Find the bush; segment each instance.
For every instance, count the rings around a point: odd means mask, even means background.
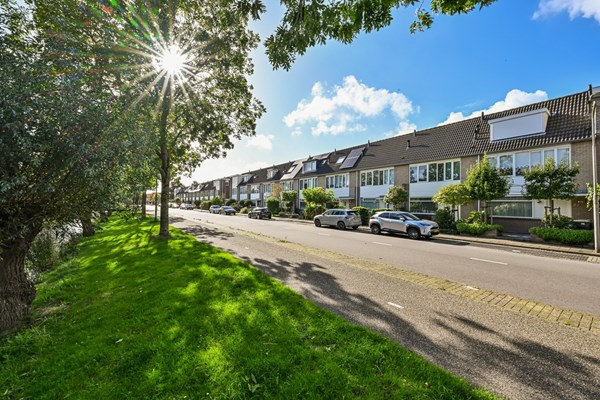
[[[249,210],[250,211],[249,207],[243,207],[240,211],[241,214],[248,214]]]
[[[280,212],[276,215],[279,217],[283,218],[287,218],[288,216],[289,215],[285,212],[283,211],[281,212]]]
[[[198,200],[194,200],[194,202],[193,202],[196,207],[196,208],[200,208],[201,202],[201,200],[197,199]]]
[[[221,197],[217,196],[210,201],[211,205],[215,205],[220,206],[223,204],[223,201]]]
[[[322,206],[318,205],[316,206],[307,206],[303,211],[303,218],[308,220],[312,220],[315,216],[320,214],[324,212],[326,209]]]
[[[503,230],[503,226],[498,224],[488,224],[480,222],[473,223],[461,222],[457,222],[456,227],[457,231],[461,233],[465,233],[479,236],[484,234],[487,232],[495,229],[500,234]]]
[[[582,230],[566,229],[542,227],[532,227],[528,231],[546,241],[557,241],[564,244],[577,245],[584,245],[594,241],[594,230]]]
[[[280,212],[280,200],[275,197],[268,197],[266,201],[266,205],[269,210],[274,215]]]
[[[237,201],[235,199],[231,198],[229,199],[225,202],[226,207],[227,206],[231,206],[234,207],[236,205]]]
[[[254,206],[253,202],[251,200],[247,199],[243,200],[240,200],[238,203],[238,204],[240,207],[244,207],[249,208]]]
[[[201,202],[200,208],[203,210],[209,210],[210,206],[211,206],[211,202],[206,200],[205,200]]]
[[[454,216],[451,210],[447,207],[443,208],[438,208],[435,213],[434,219],[439,225],[440,229],[450,230],[455,228]]]
[[[552,219],[550,218],[551,214],[546,214],[542,219],[542,226],[548,228],[569,229],[573,229],[573,219],[569,217],[562,215],[553,214]]]
[[[370,217],[370,211],[367,207],[358,206],[353,208],[354,211],[357,211],[361,218],[361,224],[364,226],[368,226]]]
[[[469,215],[468,220],[467,218],[467,223],[474,223],[479,222],[484,223],[485,221],[485,212],[476,211],[472,211]]]

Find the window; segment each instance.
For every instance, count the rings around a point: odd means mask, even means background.
[[[251,185],[251,193],[259,193],[259,185]]]
[[[513,200],[507,199],[502,200],[490,202],[491,210],[491,214],[494,216],[519,217],[530,218],[533,216],[532,205],[532,201],[528,200],[517,199]]]
[[[460,161],[450,161],[442,163],[433,163],[415,166],[410,166],[409,171],[410,183],[425,182],[439,182],[455,180],[460,180],[461,173],[460,168],[461,164]],[[390,169],[390,173],[394,172]]]
[[[570,165],[570,149],[568,148],[560,148],[562,149],[557,149],[557,156],[555,160],[556,160],[557,164],[560,164],[565,163],[566,165]]]
[[[344,188],[349,186],[349,174],[342,174],[338,175],[330,176],[326,177],[326,187],[327,189],[334,188]]]
[[[277,171],[278,170],[272,169],[267,171],[267,179],[272,179],[275,175]]]
[[[304,189],[317,187],[317,178],[311,178],[307,179],[301,179],[299,182],[299,184],[300,190]]]
[[[530,166],[532,167],[536,166],[541,165],[541,153],[540,151],[530,152]]]
[[[410,167],[409,173],[410,177],[410,183],[416,183],[417,181],[418,167]]]
[[[418,167],[419,169],[419,179],[418,177],[419,182],[426,182],[427,180],[427,167],[426,165],[422,165]]]
[[[548,158],[552,158],[556,160],[555,156],[554,155],[554,150],[544,150],[544,160],[545,162]]]
[[[285,182],[281,182],[281,185],[282,191],[291,191],[292,189],[292,181],[283,181]]]
[[[529,158],[529,154],[530,153],[526,152],[515,153],[515,175],[518,176],[522,176],[528,171],[530,163]]]
[[[429,182],[433,182],[437,181],[437,164],[429,164],[428,169],[428,180]]]
[[[513,156],[511,155],[503,155],[499,157],[499,166],[498,170],[501,176],[512,176],[513,174]]]
[[[342,164],[345,159],[345,156],[341,156],[337,159],[336,164]]]
[[[304,163],[303,168],[303,173],[316,171],[316,166],[317,162],[315,161],[312,161]]]
[[[385,170],[377,170],[371,171],[361,172],[361,186],[369,186],[394,185],[394,169],[387,169]],[[348,185],[346,183],[346,188]],[[349,178],[346,179],[349,180]]]
[[[434,214],[437,209],[437,205],[429,198],[410,198],[410,212],[414,213],[427,214]]]
[[[271,193],[272,191],[272,184],[264,184],[263,189],[263,193]]]
[[[493,156],[489,156],[488,159],[489,162],[492,167],[497,168],[498,166],[497,162],[497,157]]]
[[[239,191],[240,195],[245,194],[247,194],[247,187],[245,186],[243,186],[239,188]]]

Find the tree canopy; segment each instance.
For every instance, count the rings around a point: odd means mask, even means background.
[[[506,177],[501,176],[499,172],[489,161],[485,153],[482,158],[476,164],[471,166],[467,173],[467,177],[464,184],[472,199],[481,201],[485,211],[487,207],[487,202],[505,197],[509,192],[511,184]],[[487,221],[488,215],[486,211],[485,216]]]
[[[396,209],[408,199],[408,194],[406,190],[399,186],[393,186],[388,189],[386,194],[383,199],[383,203],[390,204]]]

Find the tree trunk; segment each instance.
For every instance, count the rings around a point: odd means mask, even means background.
[[[34,286],[27,278],[25,271],[25,258],[33,240],[41,230],[37,229],[25,237],[3,243],[0,246],[2,250],[2,258],[0,258],[0,332],[5,332],[19,327],[24,321],[31,311],[31,306],[35,298],[36,291]]]
[[[147,215],[146,214],[147,199],[145,193],[145,191],[142,195],[141,202],[141,219],[145,219]]]
[[[84,237],[89,237],[94,235],[95,233],[94,227],[92,221],[91,216],[92,215],[88,214],[84,216],[80,218],[80,219],[82,226],[83,231],[82,233]]]

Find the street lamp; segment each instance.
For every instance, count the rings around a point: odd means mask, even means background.
[[[597,124],[598,102],[600,102],[600,87],[590,88],[590,100],[592,124],[592,171],[593,177],[592,188],[593,214],[594,236],[594,251],[599,253],[600,245],[600,222],[598,206],[598,192],[597,188],[598,184],[597,148],[597,137],[598,129]]]

